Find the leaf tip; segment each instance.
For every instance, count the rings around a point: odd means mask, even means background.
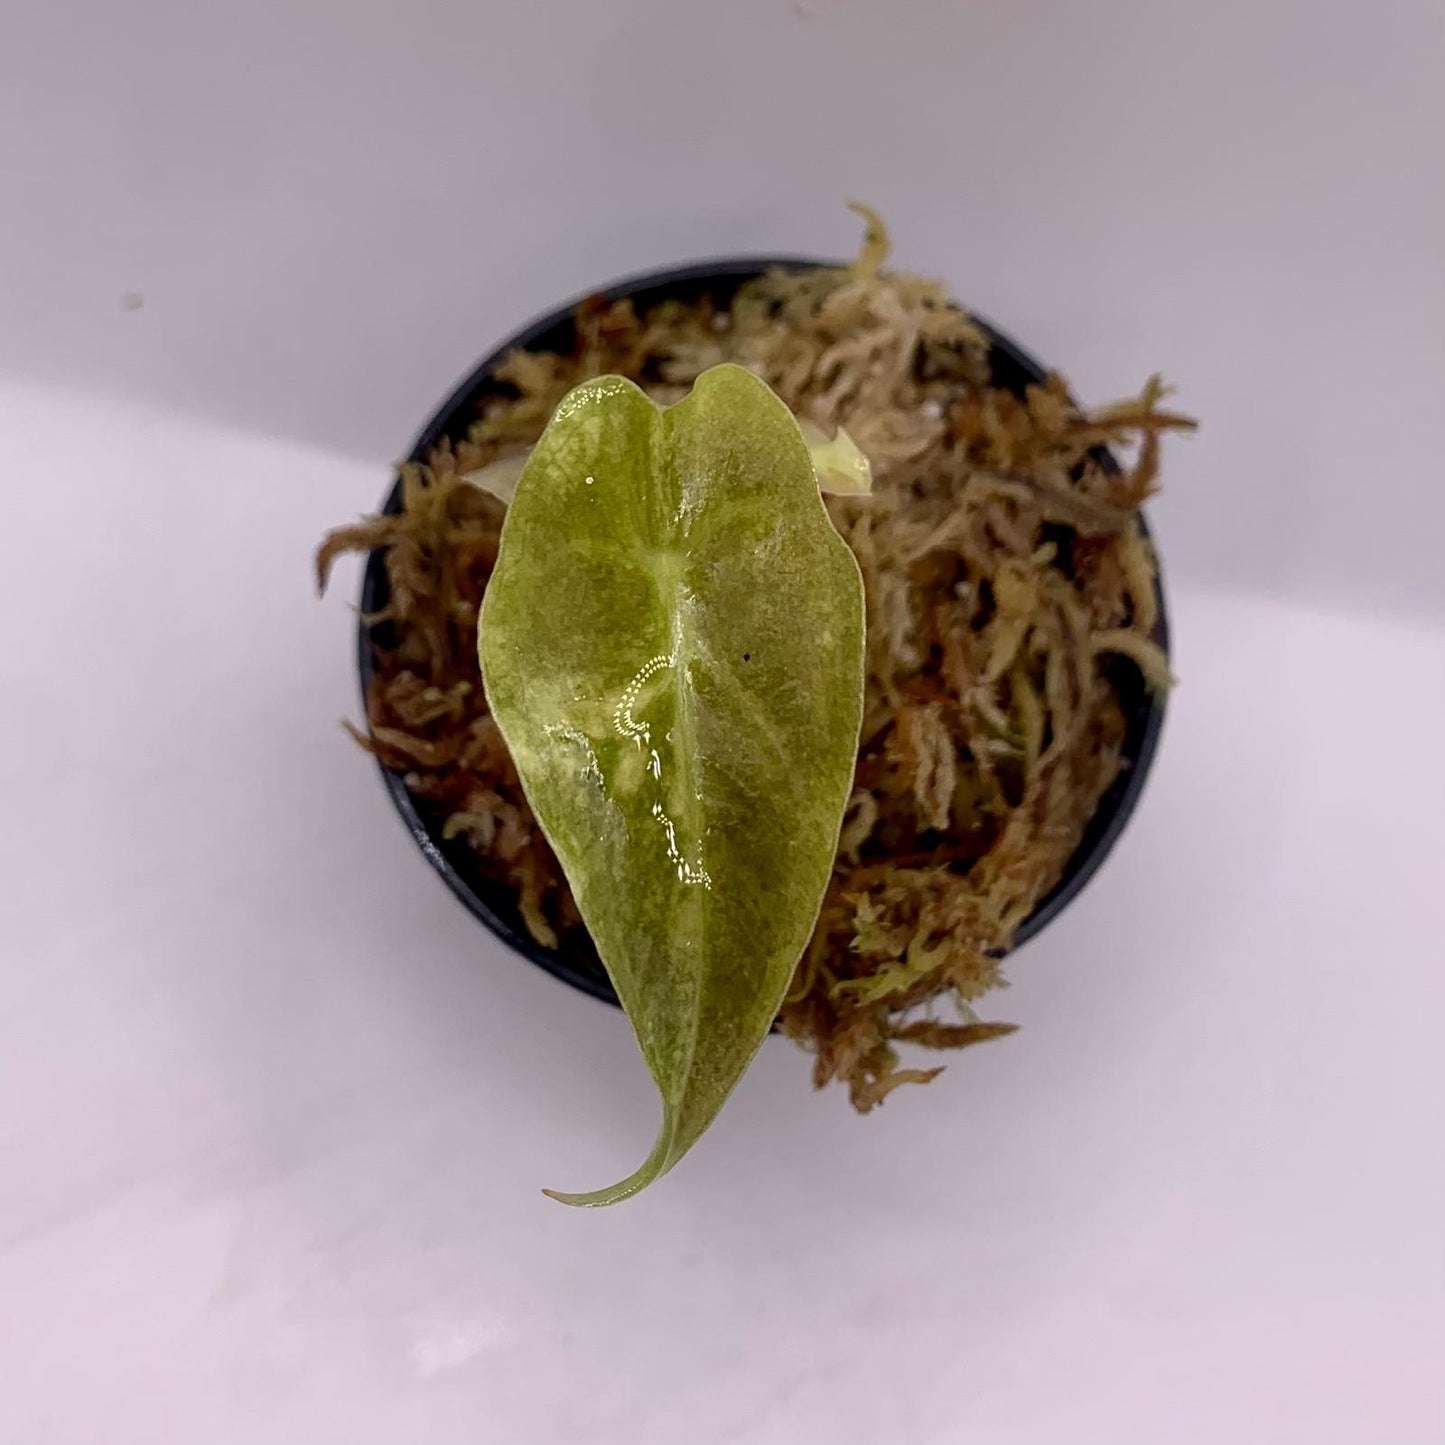
[[[621,1186],[587,1193],[572,1193],[543,1188],[541,1192],[549,1198],[565,1205],[576,1208],[595,1208],[617,1203],[635,1193],[636,1189],[628,1189],[620,1193]]]

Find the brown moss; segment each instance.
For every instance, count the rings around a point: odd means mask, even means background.
[[[816,931],[779,1016],[782,1029],[815,1055],[814,1082],[843,1081],[860,1111],[939,1070],[902,1067],[895,1044],[953,1049],[1005,1035],[1013,1026],[978,1021],[971,1005],[1003,981],[1000,962],[1021,923],[1060,877],[1120,764],[1125,719],[1100,658],[1127,658],[1153,687],[1167,686],[1169,669],[1149,636],[1155,624],[1154,561],[1137,525],[1137,509],[1157,484],[1160,435],[1194,423],[1161,407],[1166,390],[1152,377],[1137,399],[1090,413],[1076,405],[1058,376],[1017,395],[990,385],[986,339],[936,282],[883,271],[887,236],[873,215],[863,253],[854,267],[765,276],[742,287],[728,308],[670,301],[639,317],[629,301],[583,305],[573,355],[512,353],[498,373],[517,395],[490,401],[466,441],[402,469],[403,512],[333,531],[316,557],[322,586],[336,554],[385,547],[394,646],[378,650],[363,743],[447,816],[446,835],[466,838],[485,872],[510,884],[532,935],[550,948],[582,926],[565,880],[535,822],[486,705],[476,665],[476,611],[495,559],[503,506],[462,477],[534,443],[563,394],[587,376],[615,372],[634,377],[662,402],[678,399],[705,367],[738,360],[765,378],[801,418],[848,429],[873,463],[873,495],[827,498],[831,516],[860,561],[868,601],[868,679],[855,787]],[[1132,465],[1115,474],[1100,463],[1095,448],[1136,446]]]

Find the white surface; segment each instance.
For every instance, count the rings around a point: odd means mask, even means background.
[[[1438,902],[1445,877],[1445,596],[1442,591],[1445,340],[1445,11],[1429,3],[871,5],[842,3],[216,6],[90,3],[10,14],[0,55],[0,421],[8,465],[0,787],[0,1442],[917,1441],[1410,1445],[1445,1439],[1445,989]],[[1026,1027],[860,1122],[837,1094],[810,1095],[802,1056],[770,1044],[707,1142],[660,1187],[620,1210],[577,1215],[536,1193],[610,1179],[650,1143],[655,1103],[622,1021],[495,948],[437,884],[334,719],[353,707],[347,572],[325,606],[310,597],[309,548],[326,526],[368,507],[430,405],[498,334],[563,294],[627,269],[727,249],[848,249],[839,198],[859,193],[887,209],[904,263],[935,271],[1099,399],[1164,366],[1207,429],[1171,454],[1161,519],[1184,680],[1143,807],[1110,865],[1063,920],[1017,959],[997,1010]]]

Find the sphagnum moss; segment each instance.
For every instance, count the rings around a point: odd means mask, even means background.
[[[1155,566],[1137,512],[1156,487],[1161,436],[1195,424],[1165,407],[1166,389],[1152,378],[1137,399],[1092,412],[1080,409],[1057,376],[1019,396],[990,384],[987,339],[936,282],[885,270],[887,235],[872,213],[863,252],[851,267],[771,273],[743,285],[728,306],[668,301],[639,316],[629,300],[581,306],[572,355],[511,353],[497,373],[516,395],[492,400],[464,443],[437,447],[425,465],[401,467],[403,510],[331,532],[316,556],[321,584],[339,553],[385,548],[395,646],[378,650],[362,743],[446,816],[446,836],[466,838],[484,871],[514,887],[525,925],[548,948],[582,927],[566,882],[532,815],[482,692],[476,661],[476,614],[496,557],[503,505],[462,477],[535,444],[559,400],[579,381],[612,372],[631,377],[659,402],[676,402],[706,367],[733,360],[760,374],[799,417],[830,432],[843,424],[873,464],[872,495],[826,499],[831,516],[862,568],[867,598],[868,670],[858,762],[839,850],[816,929],[779,1015],[782,1029],[815,1055],[814,1082],[843,1081],[862,1112],[903,1083],[927,1081],[938,1069],[901,1066],[897,1043],[947,1050],[1001,1036],[1011,1025],[979,1021],[974,1005],[1003,981],[1001,962],[1018,927],[1059,878],[1120,766],[1125,721],[1104,660],[1125,658],[1155,688],[1168,686],[1168,666],[1153,641]],[[1130,465],[1112,473],[1098,459],[1097,447],[1129,448]]]

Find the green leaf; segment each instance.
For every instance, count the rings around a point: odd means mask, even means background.
[[[800,419],[799,424],[802,436],[808,448],[819,487],[823,492],[842,495],[865,495],[871,493],[871,468],[868,459],[848,432],[840,425],[831,439],[815,422]]]
[[[769,387],[742,368],[727,364],[704,372],[687,398],[663,411],[630,382],[611,376],[580,385],[563,401],[526,466],[509,510],[481,614],[479,648],[487,695],[533,808],[560,860],[662,1096],[664,1121],[654,1151],[630,1178],[597,1193],[553,1196],[583,1206],[611,1203],[633,1194],[671,1168],[711,1122],[767,1034],[813,926],[832,864],[856,758],[864,675],[864,592],[855,559],[829,522],[798,425]]]

